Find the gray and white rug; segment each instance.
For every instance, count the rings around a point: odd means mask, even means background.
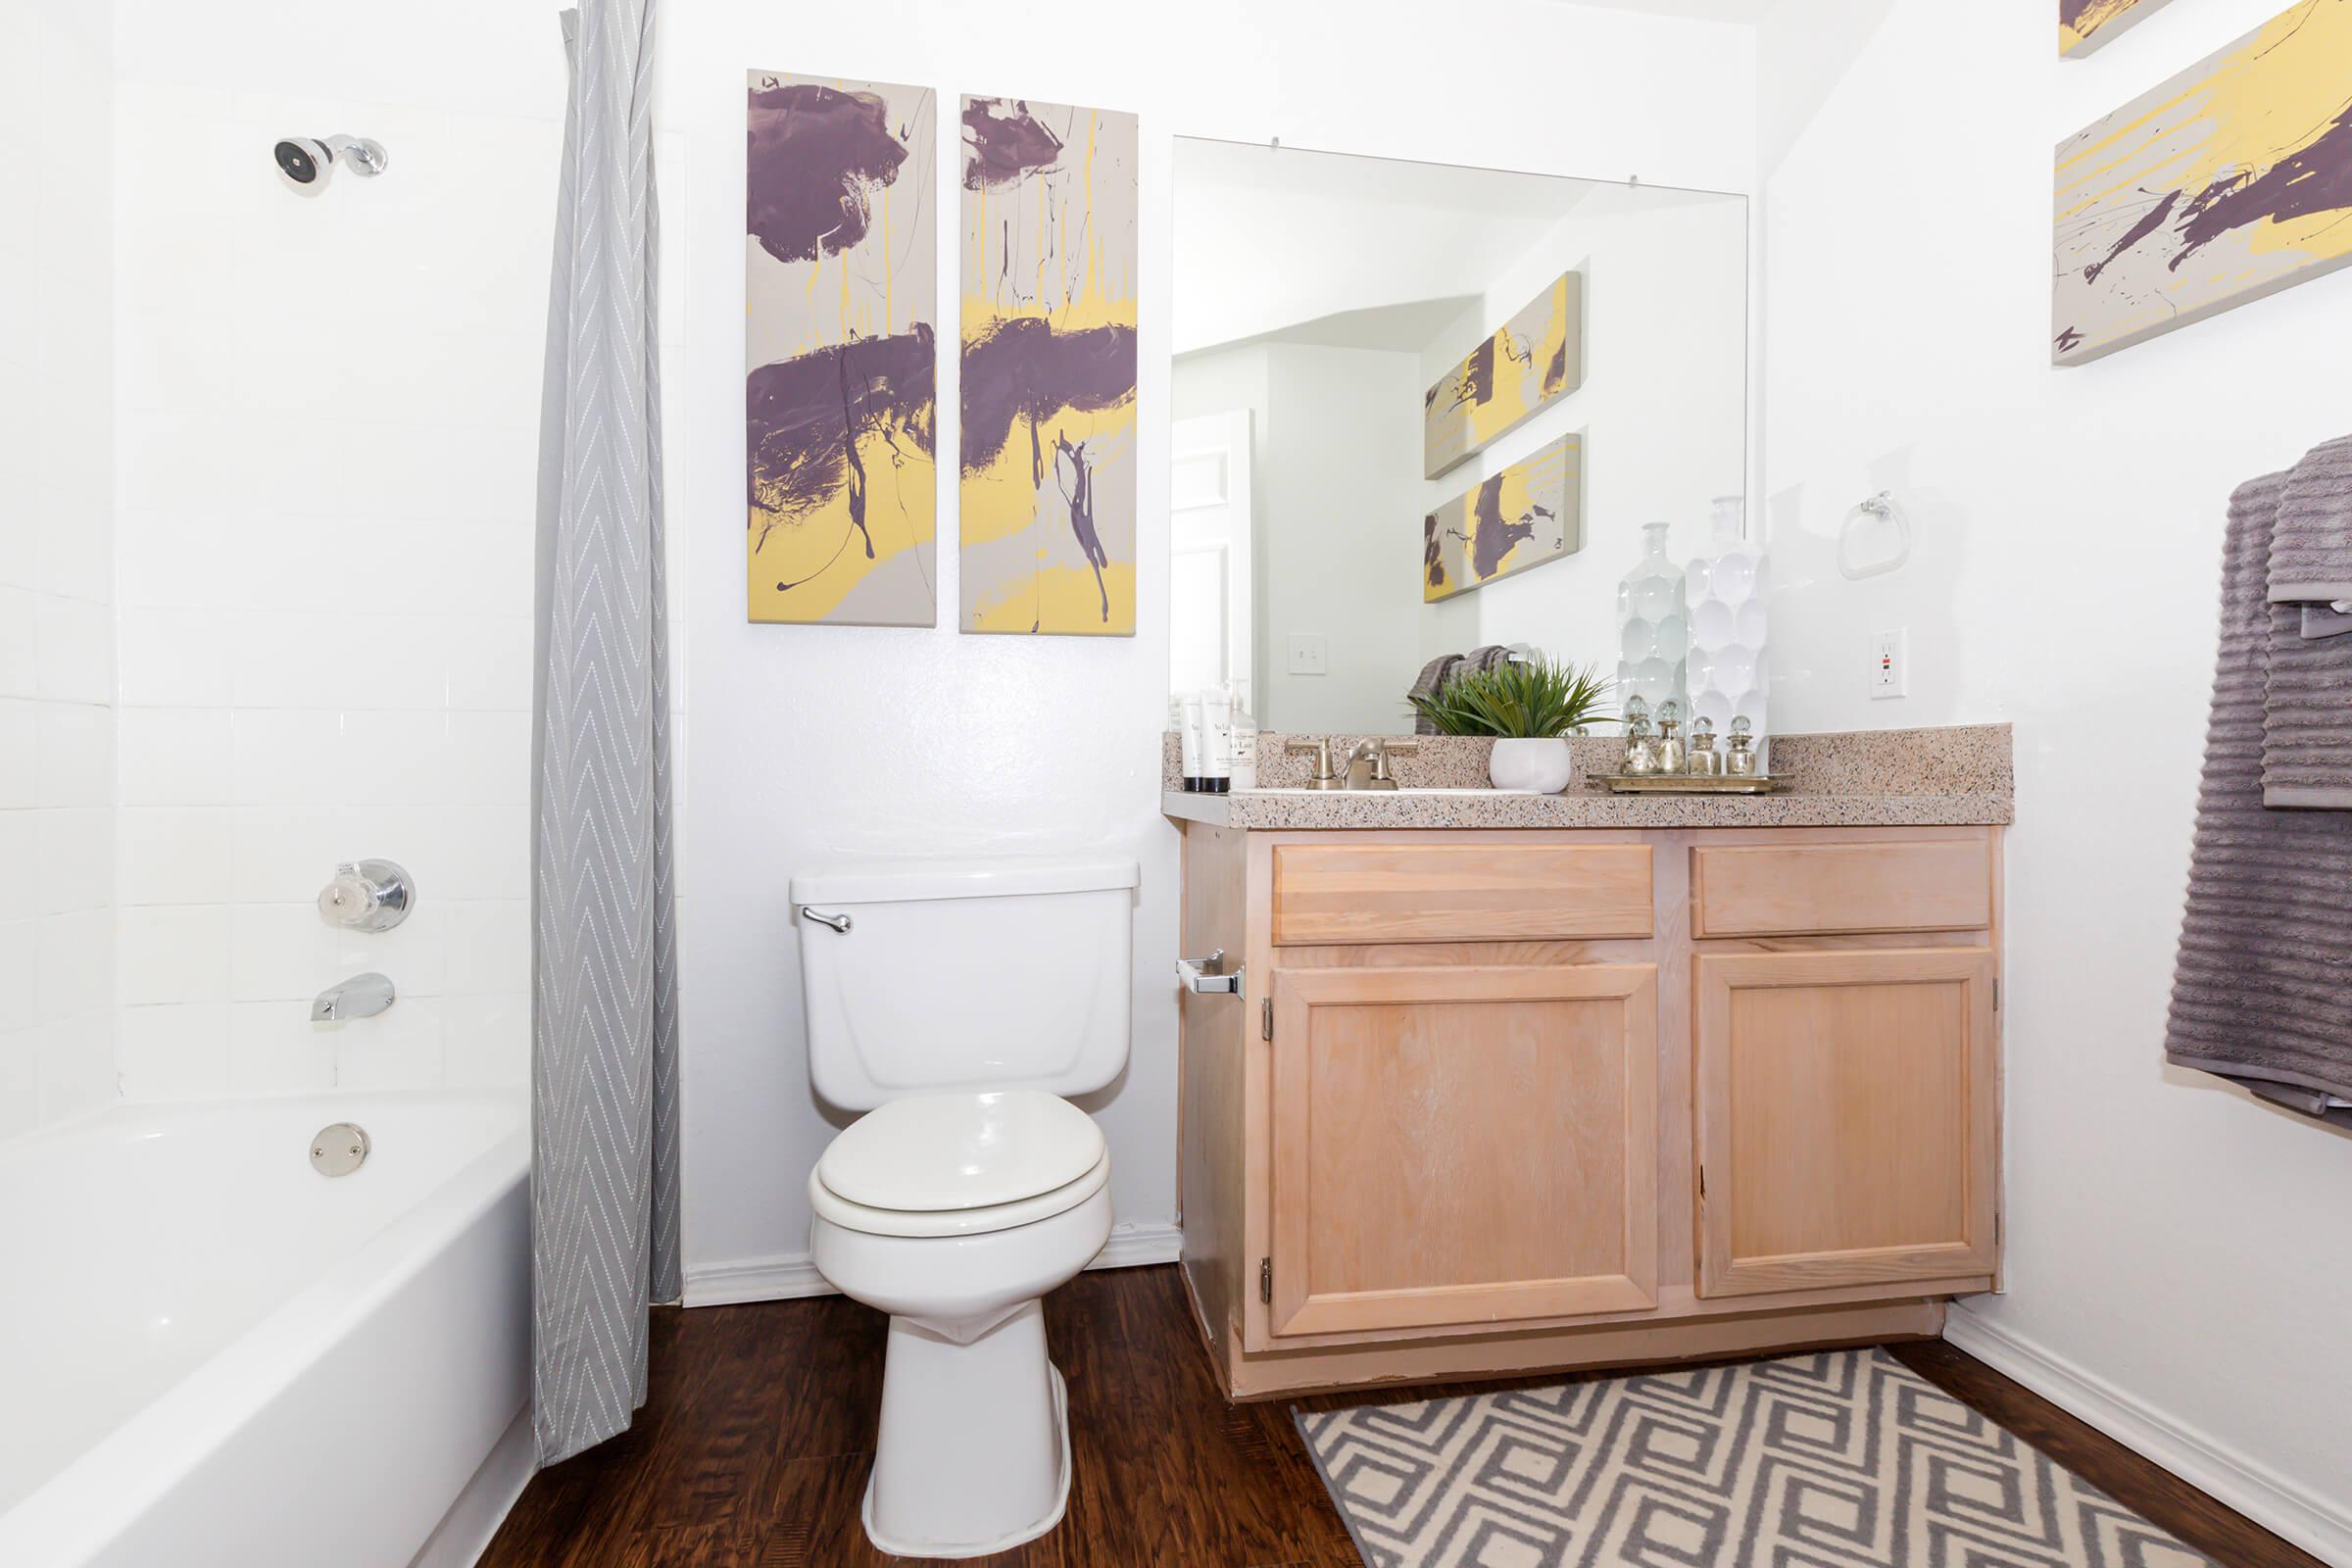
[[[1452,1398],[1296,1415],[1301,1433],[1368,1568],[2219,1568],[1878,1349],[1859,1349]]]

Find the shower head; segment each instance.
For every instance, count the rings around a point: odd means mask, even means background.
[[[323,183],[338,161],[349,164],[359,175],[371,177],[382,172],[388,164],[384,148],[372,139],[336,135],[321,139],[295,137],[281,138],[274,146],[274,158],[281,172],[294,183],[307,187]]]

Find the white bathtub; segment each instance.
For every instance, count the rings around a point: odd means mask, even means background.
[[[526,1101],[516,1093],[417,1093],[123,1105],[0,1145],[0,1563],[12,1568],[401,1568],[413,1562],[467,1561],[528,1472],[529,1297]],[[357,1173],[329,1180],[309,1164],[312,1134],[346,1119],[369,1132],[373,1152]]]

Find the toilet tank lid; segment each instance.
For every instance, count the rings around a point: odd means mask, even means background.
[[[848,863],[795,875],[789,881],[789,898],[795,904],[859,904],[1046,894],[1131,888],[1139,883],[1139,867],[1133,858],[1007,858],[985,859]]]

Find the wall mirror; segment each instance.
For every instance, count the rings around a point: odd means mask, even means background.
[[[1234,685],[1263,727],[1295,732],[1411,733],[1406,692],[1439,655],[1512,650],[1616,670],[1616,584],[1640,560],[1643,523],[1667,521],[1678,560],[1706,536],[1711,499],[1743,490],[1747,201],[1741,196],[1184,138],[1175,141],[1171,509],[1172,689]]]

